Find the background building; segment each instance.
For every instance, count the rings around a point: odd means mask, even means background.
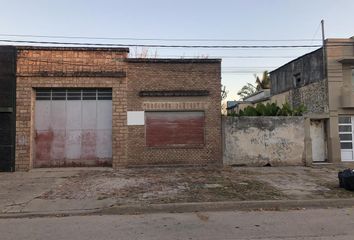
[[[324,134],[326,137],[324,142],[316,143],[314,148],[319,152],[317,161],[327,161],[331,162],[348,161],[354,161],[353,147],[354,115],[354,51],[354,38],[348,39],[327,39],[325,42],[325,47],[300,57],[278,68],[270,73],[271,81],[271,101],[280,104],[288,102],[294,107],[304,104],[307,108],[308,112],[306,116],[311,119],[311,123],[320,126],[316,129],[323,129],[316,134]]]

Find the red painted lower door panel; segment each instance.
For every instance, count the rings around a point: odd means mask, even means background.
[[[35,144],[34,167],[94,166],[110,166],[112,161],[112,107],[111,92],[106,90],[92,89],[61,89],[59,90],[53,89],[37,91],[37,98],[35,108]]]

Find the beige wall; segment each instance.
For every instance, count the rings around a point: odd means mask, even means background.
[[[299,100],[307,106],[310,113],[308,116],[317,119],[326,119],[326,129],[328,156],[328,162],[340,162],[340,146],[338,130],[338,115],[354,115],[354,95],[351,77],[351,70],[354,65],[346,64],[341,64],[340,59],[354,57],[354,39],[326,39],[325,57],[326,61],[327,75],[324,80],[299,88],[296,94],[293,89],[284,93],[276,95],[271,98],[272,102],[278,102],[278,104],[288,101],[291,103],[295,101],[298,102]],[[344,44],[349,44],[349,46],[341,46]],[[322,107],[321,103],[325,103]]]
[[[279,94],[271,96],[271,100],[270,101],[271,103],[275,103],[279,106],[281,106],[285,103],[288,102],[289,104],[289,94],[290,94],[288,90],[287,92],[286,92]]]
[[[329,162],[340,162],[340,148],[338,128],[338,115],[344,114],[347,115],[354,115],[354,95],[352,89],[351,75],[349,72],[352,66],[340,63],[339,60],[346,57],[354,57],[354,39],[327,39],[326,45],[328,84],[329,106],[328,138],[328,146]],[[344,43],[352,45],[350,46],[339,46]]]
[[[263,166],[269,163],[273,166],[286,165],[305,165],[305,131],[304,118],[300,117],[225,117],[223,120],[224,146],[223,161],[225,165],[236,165],[259,166]]]

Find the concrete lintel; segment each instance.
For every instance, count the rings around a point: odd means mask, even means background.
[[[329,117],[330,117],[328,113],[307,113],[309,114],[305,114],[304,117],[307,118],[316,120],[316,119],[320,120],[321,119],[329,119]]]
[[[339,62],[343,64],[354,64],[354,57],[343,57],[345,58],[341,58],[337,60]]]

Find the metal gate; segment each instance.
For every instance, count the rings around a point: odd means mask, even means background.
[[[54,167],[77,166],[110,166],[112,161],[112,89],[36,89],[36,95],[35,118],[35,154],[34,167]]]
[[[0,171],[14,171],[15,163],[15,113],[16,79],[16,49],[13,47],[4,46],[0,48]]]

